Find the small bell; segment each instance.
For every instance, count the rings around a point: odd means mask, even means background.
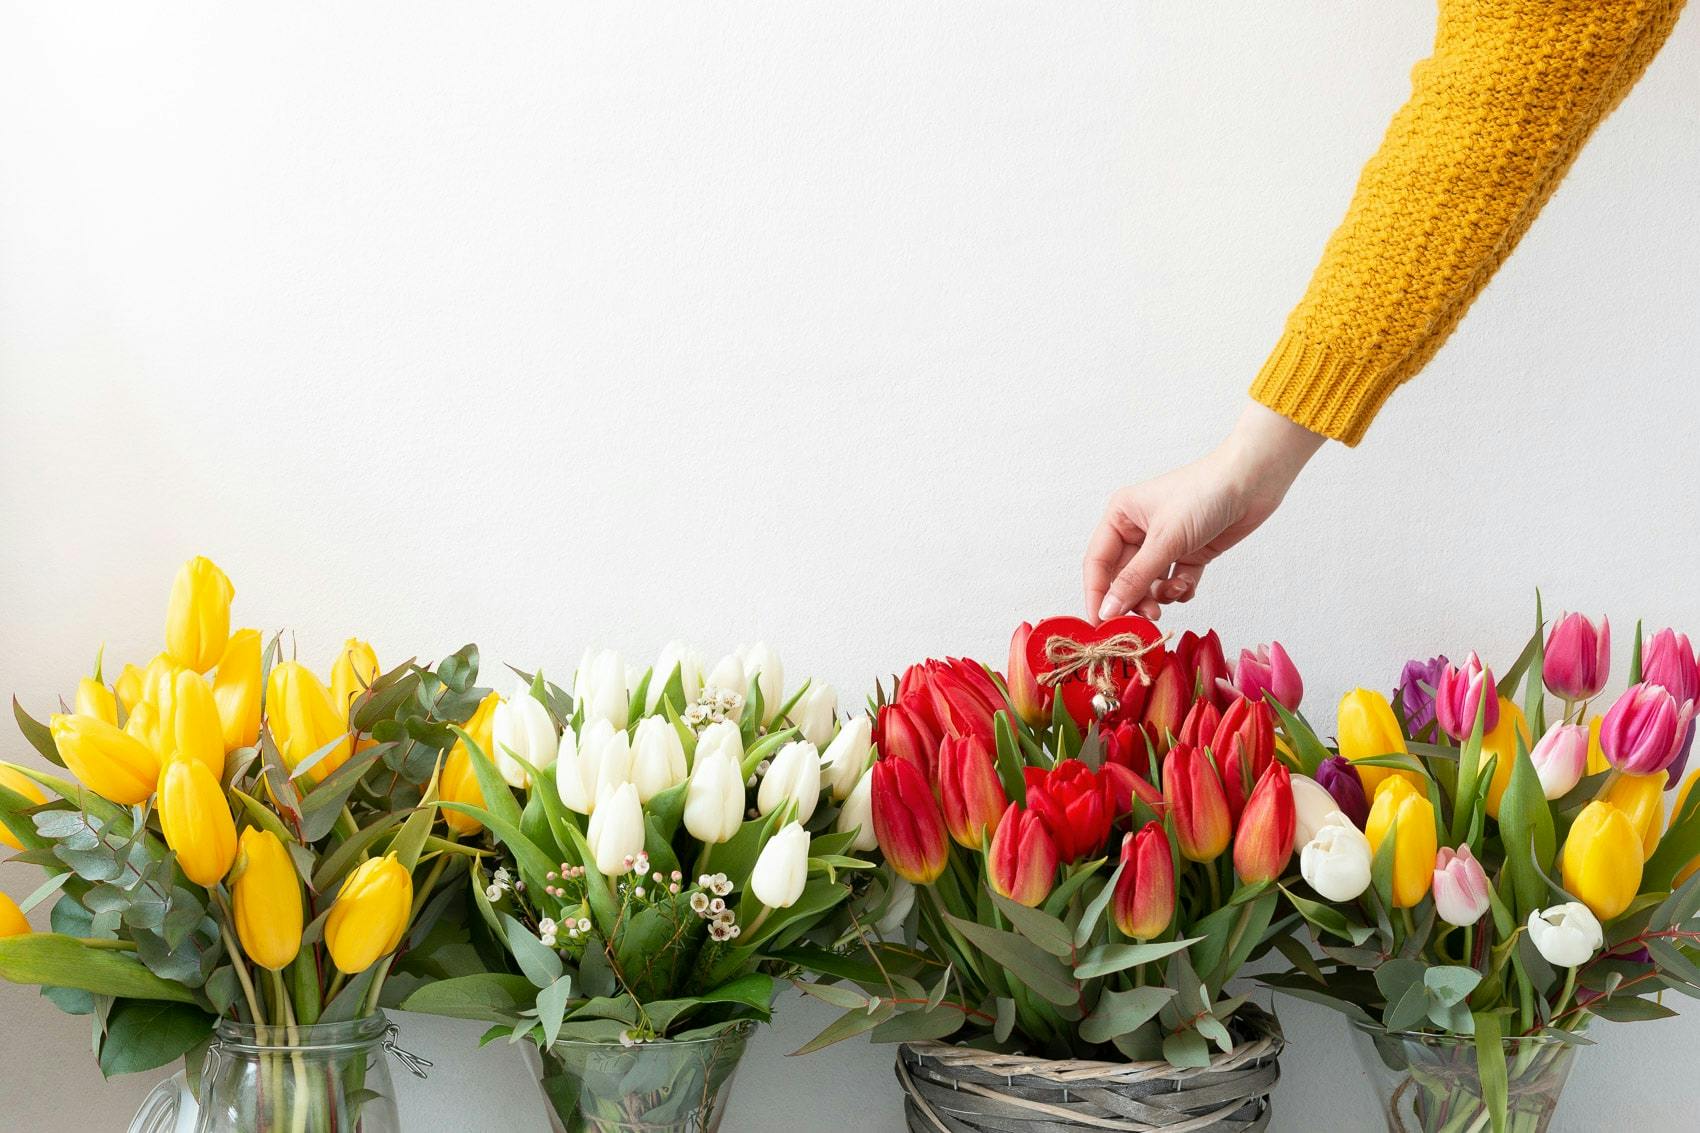
[[[1114,695],[1100,690],[1093,695],[1091,705],[1095,716],[1101,718],[1116,710],[1119,706],[1119,701]]]

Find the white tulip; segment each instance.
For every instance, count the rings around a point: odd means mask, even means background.
[[[843,834],[855,829],[856,834],[849,848],[856,851],[866,851],[874,849],[877,845],[872,822],[871,794],[872,774],[871,768],[861,776],[843,803],[835,823],[835,831]]]
[[[1343,813],[1335,812],[1337,820],[1326,822],[1304,846],[1300,855],[1300,875],[1320,895],[1329,901],[1348,901],[1358,898],[1370,886],[1373,855],[1367,838]]]
[[[763,641],[739,649],[737,655],[748,680],[758,686],[763,700],[763,724],[771,723],[777,716],[784,700],[784,676],[782,664],[776,652]]]
[[[679,670],[685,703],[688,706],[696,701],[703,685],[703,658],[700,652],[675,640],[664,646],[656,659],[646,695],[646,712],[653,713],[658,709],[661,696],[675,669]]]
[[[868,715],[862,714],[846,722],[827,747],[822,758],[824,778],[830,787],[833,800],[842,802],[856,790],[870,765],[872,741],[872,720]]]
[[[492,758],[503,779],[511,786],[522,789],[530,787],[530,773],[512,757],[517,756],[541,772],[555,763],[559,743],[549,711],[531,695],[529,686],[521,683],[509,698],[498,703],[492,718],[491,733]]]
[[[632,741],[632,781],[636,784],[641,801],[646,803],[658,794],[685,781],[688,773],[685,754],[680,734],[673,724],[661,717],[651,716],[640,721]]]
[[[644,817],[636,786],[627,782],[604,798],[591,816],[586,833],[586,839],[598,870],[607,877],[621,876],[632,869],[635,858],[643,850],[645,839]]]
[[[816,809],[821,791],[821,756],[815,745],[806,741],[795,741],[784,745],[773,759],[760,785],[757,800],[758,813],[765,816],[793,801],[797,808],[792,817],[796,822],[807,822]]]
[[[912,883],[887,873],[887,878],[892,887],[885,911],[875,926],[875,932],[878,938],[884,940],[896,940],[902,937],[904,925],[914,905],[915,889]]]
[[[803,738],[819,747],[825,747],[833,737],[837,722],[837,693],[830,684],[810,685],[799,697],[789,713],[789,719],[799,730]]]
[[[1337,802],[1328,791],[1315,780],[1307,776],[1295,773],[1290,778],[1291,790],[1295,808],[1295,838],[1294,845],[1302,847],[1315,837],[1319,830],[1330,822],[1332,815],[1342,815]]]
[[[753,868],[749,883],[751,892],[765,906],[772,908],[787,908],[794,905],[803,892],[807,878],[810,835],[799,822],[790,822],[774,835],[762,849]]]
[[[603,798],[633,778],[633,755],[627,733],[602,718],[586,722],[575,738],[570,729],[563,738],[556,773],[557,790],[565,806],[580,814],[592,815]]]
[[[1589,961],[1603,944],[1603,930],[1598,920],[1586,906],[1576,901],[1531,912],[1527,925],[1529,937],[1542,957],[1556,968],[1574,968]]]
[[[729,840],[740,830],[744,815],[746,787],[737,749],[723,743],[716,743],[705,748],[699,741],[694,767],[690,776],[683,815],[684,826],[693,837],[706,844],[719,844]],[[710,728],[702,734],[707,739]]]
[[[735,723],[724,721],[708,725],[699,733],[695,750],[695,760],[700,762],[706,754],[713,752],[723,752],[741,766],[745,753],[740,729]]]
[[[726,692],[736,693],[740,698],[748,695],[748,681],[741,659],[735,654],[728,654],[717,663],[704,680],[704,687]]]
[[[575,673],[573,693],[575,704],[582,712],[584,720],[605,719],[618,728],[625,728],[629,720],[629,698],[626,667],[619,654],[611,650],[594,651],[587,648]]]

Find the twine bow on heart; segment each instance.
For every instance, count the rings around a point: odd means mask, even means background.
[[[1079,675],[1102,696],[1113,699],[1119,695],[1121,688],[1112,674],[1112,667],[1118,663],[1130,664],[1142,684],[1150,684],[1152,679],[1144,660],[1146,653],[1163,650],[1168,636],[1150,642],[1137,633],[1123,632],[1098,641],[1084,642],[1061,636],[1053,636],[1045,644],[1045,656],[1053,667],[1037,678],[1041,684],[1053,688]]]

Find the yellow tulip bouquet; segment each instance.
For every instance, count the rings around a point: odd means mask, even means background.
[[[1333,1005],[1351,1018],[1367,1063],[1385,1089],[1390,1129],[1544,1130],[1589,1021],[1656,1019],[1674,1014],[1661,993],[1700,995],[1700,881],[1692,878],[1700,848],[1700,800],[1681,794],[1666,824],[1664,794],[1688,756],[1699,673],[1688,639],[1665,630],[1646,645],[1638,626],[1627,689],[1601,716],[1592,712],[1610,667],[1610,628],[1570,614],[1547,631],[1537,609],[1537,630],[1522,653],[1497,679],[1473,652],[1462,666],[1440,658],[1409,663],[1393,698],[1360,687],[1341,700],[1333,750],[1297,718],[1287,720],[1301,776],[1295,776],[1300,875],[1285,888],[1292,912],[1312,929],[1317,955],[1284,941],[1292,969],[1267,980],[1291,994]]]
[[[872,863],[854,855],[874,845],[868,807],[872,732],[866,715],[840,723],[832,688],[808,683],[787,697],[779,658],[764,645],[742,650],[707,671],[694,651],[671,645],[651,670],[631,674],[613,652],[587,653],[568,692],[539,675],[525,675],[513,693],[459,732],[464,743],[444,777],[441,806],[452,823],[479,828],[502,856],[496,869],[472,862],[470,931],[490,970],[422,984],[405,1001],[406,1008],[493,1023],[486,1040],[530,1041],[541,1052],[543,1091],[566,1129],[641,1128],[660,1131],[715,1128],[719,1100],[755,1022],[768,1019],[777,976],[793,970],[792,948],[836,940],[835,915],[853,895],[852,877]]]
[[[351,639],[337,656],[327,684],[253,629],[229,630],[233,586],[214,563],[197,557],[179,571],[170,598],[164,650],[143,668],[127,665],[109,685],[100,665],[78,684],[73,706],[40,722],[13,699],[22,734],[55,770],[0,763],[0,837],[49,877],[20,907],[0,894],[0,978],[37,986],[64,1011],[92,1017],[98,1062],[106,1075],[154,1068],[185,1056],[189,1082],[231,1027],[251,1046],[294,1047],[315,1027],[373,1018],[396,957],[420,964],[429,953],[421,947],[480,851],[433,832],[438,765],[455,740],[452,725],[470,719],[485,690],[476,689],[477,653],[470,645],[431,669],[409,662],[383,673],[370,646]],[[249,1090],[238,1128],[346,1129],[353,1108],[391,1104],[364,1096],[362,1080],[307,1081],[299,1058],[273,1089]],[[23,914],[51,900],[50,932],[31,932]]]

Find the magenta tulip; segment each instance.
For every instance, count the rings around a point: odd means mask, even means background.
[[[1235,670],[1234,685],[1241,695],[1255,702],[1262,700],[1266,693],[1290,711],[1296,711],[1303,696],[1303,684],[1301,676],[1284,649],[1277,641],[1266,646],[1261,645],[1255,650],[1242,650]]]
[[[1492,672],[1484,667],[1478,655],[1472,651],[1461,669],[1449,664],[1442,671],[1437,688],[1435,704],[1436,718],[1441,730],[1460,744],[1471,736],[1478,711],[1485,713],[1482,724],[1483,735],[1491,733],[1498,724],[1499,702],[1496,683]]]
[[[1584,615],[1572,613],[1564,616],[1554,625],[1546,641],[1541,674],[1545,685],[1553,694],[1572,701],[1589,699],[1598,694],[1607,681],[1610,662],[1610,620],[1603,618],[1598,628]]]
[[[1631,774],[1652,774],[1668,769],[1680,753],[1696,708],[1693,700],[1679,706],[1666,688],[1644,682],[1627,689],[1606,714],[1601,726],[1600,743],[1603,753],[1615,769]]]

